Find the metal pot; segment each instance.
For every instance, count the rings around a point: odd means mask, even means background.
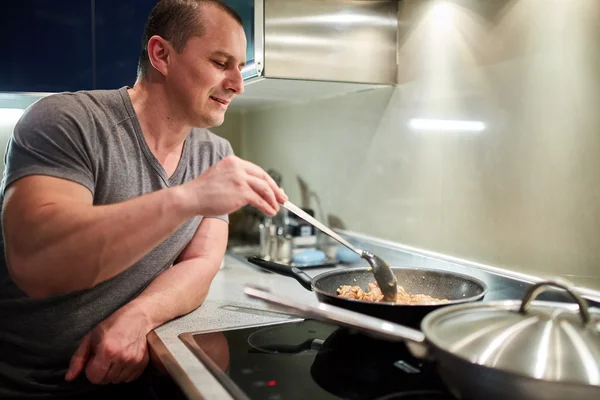
[[[305,289],[313,291],[316,295],[318,301],[326,303],[376,317],[414,327],[418,327],[425,315],[439,308],[451,305],[478,301],[483,299],[488,290],[485,283],[467,275],[446,271],[418,268],[391,268],[398,282],[409,293],[421,293],[449,301],[444,303],[398,304],[387,302],[377,302],[365,301],[343,298],[338,296],[337,289],[343,285],[358,285],[365,291],[368,287],[368,283],[376,283],[373,274],[368,268],[351,268],[334,270],[320,274],[312,278],[301,269],[264,260],[257,257],[249,257],[248,261],[268,271],[296,279]]]
[[[563,400],[568,399],[595,400],[600,398],[600,309],[589,310],[587,303],[568,283],[557,281],[546,281],[532,286],[521,301],[510,301],[464,304],[441,308],[427,315],[421,324],[422,332],[400,325],[322,303],[315,307],[306,305],[253,288],[246,288],[247,295],[299,312],[304,316],[358,329],[370,335],[392,341],[404,341],[415,356],[435,361],[440,376],[451,392],[460,399],[523,400],[541,399],[548,400]],[[571,304],[533,301],[541,292],[552,286],[564,289],[577,301],[578,308]]]

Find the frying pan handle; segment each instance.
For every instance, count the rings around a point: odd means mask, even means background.
[[[312,291],[312,278],[307,274],[298,268],[285,265],[265,260],[255,256],[253,256],[246,259],[251,263],[256,265],[268,271],[281,275],[290,277],[295,279],[306,289]]]
[[[395,341],[404,341],[415,356],[425,359],[429,350],[429,346],[426,341],[425,336],[422,332],[385,320],[347,309],[320,302],[315,305],[306,304],[290,297],[286,297],[255,287],[247,286],[243,292],[250,297],[262,300],[278,307],[298,314],[304,317],[358,329],[375,337]]]
[[[579,294],[571,283],[563,279],[556,279],[552,280],[540,282],[534,285],[528,290],[523,299],[519,312],[523,314],[527,313],[530,303],[540,294],[552,286],[566,290],[569,295],[578,303],[579,307],[580,315],[584,324],[587,324],[590,320],[590,316],[587,303]]]

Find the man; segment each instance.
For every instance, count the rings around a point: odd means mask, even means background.
[[[148,363],[147,334],[162,323],[194,310],[203,302],[224,255],[228,234],[227,215],[248,203],[273,216],[286,196],[260,167],[234,157],[229,143],[204,129],[221,124],[229,102],[244,90],[240,72],[245,60],[246,42],[239,15],[217,0],[162,0],[154,7],[147,24],[137,80],[133,88],[60,94],[46,97],[30,107],[15,128],[7,149],[5,174],[1,194],[2,207],[3,249],[0,261],[0,398],[69,398],[119,387],[140,377]]]

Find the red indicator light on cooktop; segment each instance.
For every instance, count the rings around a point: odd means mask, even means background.
[[[269,381],[267,382],[267,386],[268,386],[272,387],[277,385],[277,382],[274,380]]]

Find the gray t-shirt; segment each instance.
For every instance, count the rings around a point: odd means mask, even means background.
[[[20,178],[31,175],[49,175],[80,183],[92,192],[95,206],[121,202],[147,193],[181,184],[197,177],[212,165],[233,152],[229,143],[205,129],[193,129],[186,139],[179,164],[170,178],[146,143],[125,86],[118,90],[63,93],[41,99],[30,107],[16,126],[5,155],[6,167],[0,194],[0,207],[3,201],[6,187]],[[0,260],[0,398],[23,394],[25,399],[44,394],[63,394],[94,389],[82,373],[73,384],[63,381],[69,362],[82,337],[102,321],[142,292],[157,275],[169,268],[192,238],[203,217],[196,217],[187,221],[171,236],[124,272],[90,289],[36,299],[30,298],[16,286],[7,272],[3,236]],[[150,217],[145,225],[153,225]],[[141,225],[140,230],[149,228]]]

